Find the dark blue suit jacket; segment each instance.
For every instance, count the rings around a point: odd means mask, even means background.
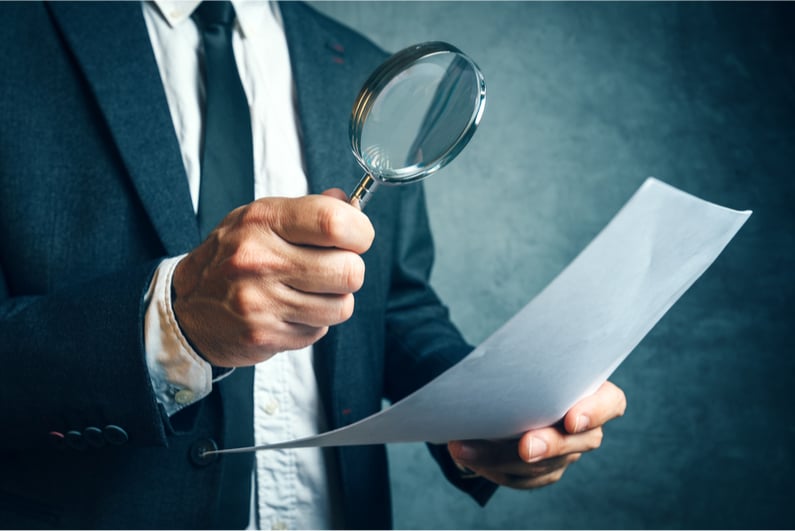
[[[189,251],[200,241],[176,138],[139,4],[3,4],[0,104],[0,361],[0,527],[167,528],[241,527],[247,525],[251,455],[223,456],[208,464],[189,457],[195,441],[214,439],[221,447],[252,443],[251,370],[238,370],[207,398],[169,420],[153,397],[143,353],[143,296],[160,259]],[[369,211],[378,236],[365,258],[368,279],[357,296],[355,317],[332,330],[316,347],[316,367],[330,427],[344,426],[379,409],[383,397],[396,401],[465,356],[470,348],[448,320],[447,313],[427,283],[433,254],[421,185],[381,190]],[[351,190],[361,173],[349,151],[347,131],[349,111],[362,81],[386,56],[370,42],[301,4],[287,3],[282,8],[296,84],[306,169],[312,193],[336,186]],[[384,447],[337,448],[341,508],[345,527],[381,528],[390,526],[390,500]],[[483,502],[494,489],[489,483],[458,479],[443,448],[431,448],[449,478]]]

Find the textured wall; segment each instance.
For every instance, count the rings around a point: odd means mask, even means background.
[[[604,446],[572,467],[557,486],[530,493],[501,490],[484,510],[445,484],[421,445],[394,445],[390,449],[397,528],[795,528],[792,512],[795,435],[792,390],[794,372],[793,310],[795,103],[795,44],[786,34],[795,26],[795,5],[746,3],[630,4],[572,3],[319,3],[314,5],[392,50],[425,40],[447,40],[470,54],[483,68],[489,89],[485,119],[465,153],[427,184],[438,255],[434,281],[468,339],[478,343],[536,294],[599,230],[647,176],[652,175],[702,197],[737,209],[754,209],[754,215],[716,262],[638,347],[612,378],[629,395],[628,415],[607,427]]]

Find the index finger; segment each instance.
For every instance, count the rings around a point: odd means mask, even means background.
[[[253,214],[264,218],[259,220],[267,223],[271,230],[287,242],[298,245],[308,245],[322,247],[333,247],[361,254],[368,250],[374,238],[374,229],[368,217],[356,208],[334,197],[323,195],[311,195],[298,198],[266,203],[261,208],[266,211]]]

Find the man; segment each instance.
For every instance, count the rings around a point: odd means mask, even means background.
[[[302,527],[384,528],[391,522],[385,453],[382,446],[215,456],[204,452],[344,426],[377,411],[384,397],[394,401],[409,394],[470,352],[428,283],[433,254],[421,185],[384,191],[365,215],[342,199],[360,175],[346,144],[348,112],[360,85],[386,55],[360,36],[300,4],[235,4],[236,19],[222,30],[203,20],[193,4],[163,4],[3,4],[5,47],[0,105],[0,253],[2,268],[0,418],[5,426],[0,461],[0,522],[9,527],[109,528]],[[536,431],[510,442],[463,441],[429,448],[451,482],[484,504],[497,485],[531,488],[554,482],[581,453],[599,446],[602,424],[624,412],[624,393],[607,383],[598,393],[576,405],[559,426]],[[215,199],[204,188],[209,180],[212,124],[210,50],[227,30],[251,113],[250,162],[256,201],[239,201],[227,216],[206,221],[203,208]],[[236,140],[220,156],[247,144]],[[226,168],[230,181],[242,172]]]

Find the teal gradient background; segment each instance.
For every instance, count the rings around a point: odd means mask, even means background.
[[[461,157],[426,183],[438,254],[433,280],[467,339],[477,344],[541,290],[597,233],[648,175],[702,197],[736,209],[754,209],[754,215],[718,260],[666,316],[611,378],[626,391],[630,403],[625,417],[607,426],[603,447],[572,466],[559,484],[534,492],[499,491],[484,510],[446,484],[421,443],[389,447],[397,528],[795,528],[792,510],[795,441],[793,320],[795,99],[795,4],[711,3],[316,2],[315,7],[359,30],[389,51],[427,40],[447,40],[471,55],[485,72],[489,99],[482,125]]]

